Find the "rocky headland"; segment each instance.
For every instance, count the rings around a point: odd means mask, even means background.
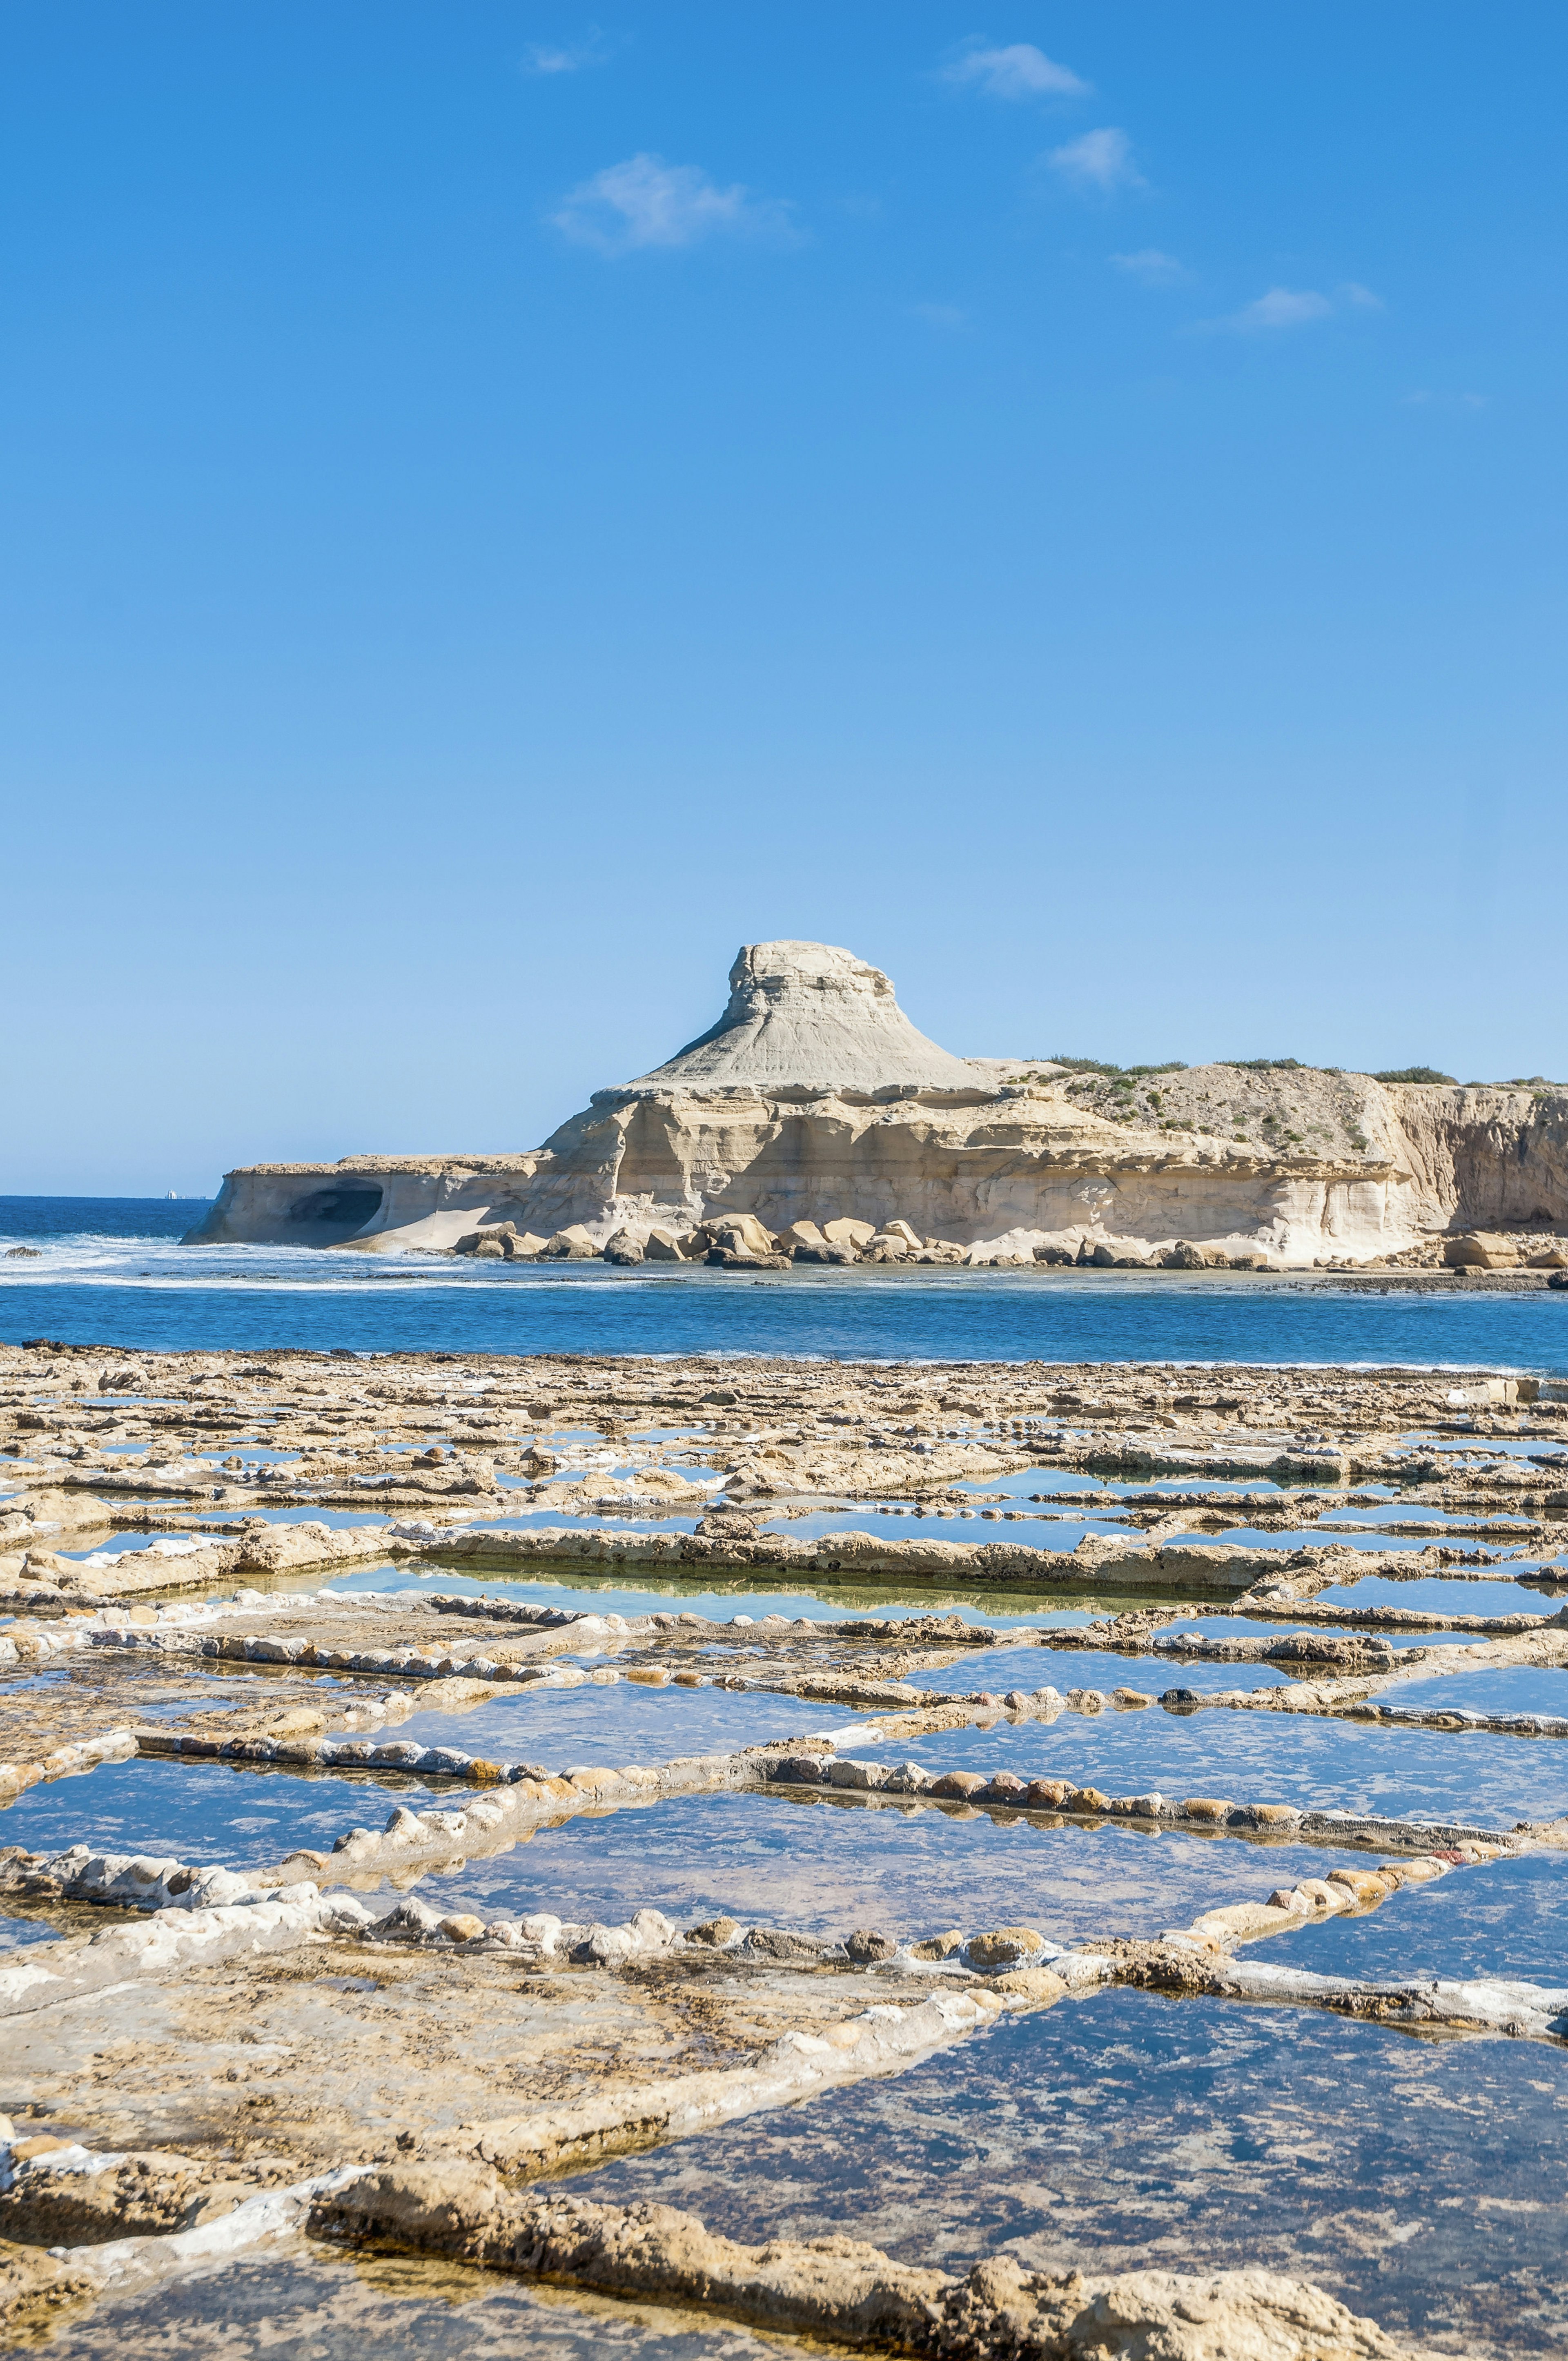
[[[1376,1267],[1568,1269],[1568,1091],[1536,1083],[1475,1084],[1394,1081],[1280,1061],[1122,1071],[1043,1060],[955,1057],[922,1035],[901,1011],[889,978],[840,948],[777,941],[743,947],[730,972],[729,1002],[717,1025],[650,1074],[598,1093],[538,1149],[513,1155],[347,1158],[331,1165],[268,1164],[234,1170],[191,1243],[238,1242],[639,1262],[705,1260],[733,1268],[864,1260],[1288,1268]]]

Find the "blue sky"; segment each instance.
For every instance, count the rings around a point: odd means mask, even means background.
[[[914,1020],[959,1052],[1436,1063],[1462,1076],[1564,1072],[1563,84],[1568,18],[1548,5],[1060,5],[981,12],[909,0],[833,7],[279,5],[86,6],[61,0],[1,23],[0,775],[5,780],[6,1078],[0,1190],[207,1191],[238,1160],[532,1146],[596,1087],[645,1069],[713,1020],[738,942],[787,935],[844,943],[889,970]]]

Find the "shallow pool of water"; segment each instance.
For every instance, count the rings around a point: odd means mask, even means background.
[[[1259,1637],[1271,1642],[1296,1636],[1364,1639],[1373,1635],[1354,1626],[1315,1623],[1308,1626],[1284,1620],[1265,1620],[1242,1617],[1181,1617],[1156,1637],[1160,1640],[1190,1631],[1216,1638]],[[1397,1629],[1375,1634],[1395,1647],[1447,1645],[1450,1636],[1440,1631],[1401,1631]],[[1453,1644],[1474,1644],[1470,1634],[1457,1633],[1452,1635]],[[1249,1669],[1245,1664],[1232,1667],[1242,1675]],[[1171,1661],[1179,1666],[1184,1660],[1173,1657]]]
[[[418,1890],[434,1907],[472,1909],[483,1917],[545,1909],[576,1920],[620,1920],[646,1904],[685,1921],[715,1915],[841,1938],[858,1927],[873,1927],[901,1938],[1001,1924],[1027,1924],[1063,1944],[1112,1931],[1153,1934],[1227,1901],[1265,1898],[1277,1883],[1324,1872],[1323,1850],[1069,1825],[1053,1828],[925,1806],[905,1809],[777,1793],[681,1797],[599,1817],[579,1816],[507,1852],[423,1879]]]
[[[580,1763],[615,1764],[663,1763],[678,1756],[731,1751],[807,1731],[854,1732],[855,1718],[842,1708],[768,1693],[672,1685],[659,1688],[623,1678],[612,1686],[591,1683],[576,1688],[527,1687],[466,1710],[419,1712],[387,1732],[389,1739],[455,1747],[499,1760],[544,1762],[555,1772]]]
[[[0,1956],[17,1951],[39,1942],[57,1940],[65,1929],[53,1918],[0,1915]]]
[[[695,1532],[704,1510],[695,1507],[685,1512],[671,1511],[639,1516],[619,1513],[609,1515],[556,1509],[523,1512],[498,1519],[488,1519],[467,1529],[477,1532],[502,1532],[543,1530],[644,1534]]]
[[[1441,1819],[1509,1829],[1520,1819],[1552,1819],[1568,1810],[1568,1742],[1516,1738],[1485,1731],[1447,1732],[1223,1708],[1179,1714],[1156,1708],[1138,1713],[1063,1714],[1052,1723],[1001,1719],[989,1730],[970,1728],[912,1739],[898,1749],[934,1772],[959,1769],[1068,1778],[1114,1795],[1158,1791],[1175,1797],[1218,1796],[1244,1803],[1276,1801],[1306,1808]],[[892,1761],[895,1749],[873,1749],[874,1759]]]
[[[1245,1956],[1301,1968],[1312,1972],[1380,1981],[1420,1977],[1523,1979],[1555,1989],[1568,1985],[1568,1854],[1540,1853],[1454,1871],[1431,1885],[1405,1887],[1365,1916],[1329,1918],[1246,1949]]]
[[[1561,1598],[1552,1591],[1535,1589],[1506,1578],[1475,1581],[1424,1576],[1407,1582],[1369,1575],[1353,1583],[1336,1584],[1315,1594],[1316,1604],[1361,1608],[1390,1607],[1445,1614],[1487,1616],[1520,1613],[1549,1616],[1558,1611]]]
[[[96,1555],[148,1550],[160,1543],[165,1545],[157,1554],[176,1562],[181,1557],[193,1554],[192,1549],[166,1547],[169,1542],[176,1537],[166,1532],[116,1531],[106,1533],[98,1533],[88,1547],[60,1547],[58,1554],[81,1562]],[[214,1533],[190,1532],[177,1536],[182,1542],[188,1540],[197,1547],[210,1545],[221,1536]]]
[[[444,1564],[419,1566],[405,1563],[355,1569],[323,1586],[331,1590],[397,1591],[424,1587],[477,1598],[515,1598],[569,1611],[631,1617],[685,1611],[725,1623],[740,1612],[758,1620],[770,1613],[819,1621],[956,1615],[965,1622],[995,1629],[1077,1624],[1146,1599],[1105,1593],[1064,1606],[1059,1594],[1007,1588],[980,1593],[920,1590],[808,1577],[794,1588],[773,1574],[715,1583],[711,1576],[637,1584],[622,1571],[599,1577],[575,1568],[570,1578],[475,1575]],[[300,1577],[314,1588],[320,1576]]]
[[[259,1767],[146,1758],[99,1766],[89,1773],[35,1785],[0,1816],[4,1842],[49,1852],[86,1842],[95,1851],[143,1853],[247,1870],[271,1865],[300,1847],[329,1851],[336,1837],[354,1825],[381,1827],[396,1804],[416,1810],[448,1806],[472,1792],[444,1782],[439,1795],[416,1778],[371,1773],[301,1776]]]
[[[1323,1872],[1324,1849],[1173,1832],[998,1820],[964,1807],[893,1806],[780,1791],[676,1797],[576,1817],[524,1834],[502,1850],[418,1874],[419,1891],[436,1906],[507,1916],[544,1909],[568,1918],[620,1920],[647,1905],[682,1920],[720,1914],[841,1938],[857,1926],[878,1926],[901,1937],[1021,1921],[1064,1943],[1109,1931],[1153,1934],[1225,1901],[1264,1898],[1277,1883]],[[95,1850],[148,1853],[248,1870],[272,1865],[301,1847],[325,1852],[352,1827],[381,1828],[394,1806],[460,1807],[467,1792],[377,1773],[302,1776],[250,1766],[140,1761],[30,1790],[4,1819],[6,1840],[46,1851],[85,1841]]]
[[[622,2356],[622,2361],[780,2361],[784,2344],[707,2314],[612,2301],[413,2256],[352,2255],[321,2243],[294,2238],[112,2297],[86,2316],[54,2325],[46,2351],[66,2361],[118,2360],[130,2348],[148,2361],[254,2361],[291,2354],[305,2361],[598,2361],[600,2356]]]
[[[217,1527],[258,1521],[277,1525],[314,1523],[336,1530],[384,1524],[389,1521],[387,1509],[351,1510],[310,1505],[270,1509],[249,1507],[231,1510],[216,1510],[203,1515],[203,1524]]]
[[[1036,1647],[968,1651],[958,1664],[934,1672],[919,1672],[910,1676],[916,1686],[952,1695],[986,1691],[1001,1696],[1014,1689],[1028,1693],[1053,1685],[1064,1697],[1070,1688],[1110,1690],[1124,1686],[1155,1697],[1176,1686],[1207,1691],[1277,1686],[1286,1684],[1288,1676],[1275,1666],[1255,1663],[1213,1663],[1176,1661],[1154,1654],[1128,1654],[1076,1648],[1067,1650]]]
[[[1151,1499],[1179,1504],[1183,1498],[1218,1494],[1232,1499],[1279,1499],[1283,1488],[1274,1479],[1258,1474],[1239,1477],[1210,1477],[1199,1472],[1134,1479],[1111,1480],[1089,1472],[1039,1463],[1010,1474],[958,1481],[953,1489],[965,1493],[977,1507],[985,1496],[1014,1501],[1069,1492],[1092,1494],[1113,1507],[1122,1501]],[[1292,1487],[1298,1497],[1310,1488]]]
[[[189,1455],[216,1465],[230,1459],[237,1459],[247,1466],[297,1465],[304,1454],[231,1443],[212,1450],[194,1450]]]
[[[971,1519],[955,1511],[951,1517],[890,1510],[885,1516],[862,1509],[845,1512],[823,1511],[779,1521],[763,1528],[806,1541],[839,1534],[862,1533],[879,1541],[938,1538],[976,1545],[994,1541],[1057,1553],[1070,1552],[1088,1532],[1135,1538],[1130,1528],[1113,1521],[1051,1515],[987,1515],[978,1509]],[[1004,1523],[1006,1532],[991,1530]]]
[[[1376,1531],[1343,1531],[1336,1529],[1326,1533],[1312,1526],[1280,1531],[1238,1526],[1215,1533],[1201,1532],[1170,1536],[1172,1542],[1206,1543],[1249,1548],[1290,1551],[1331,1543],[1375,1553],[1418,1552],[1431,1545],[1432,1537],[1395,1536]]]
[[[605,2202],[660,2201],[697,2213],[713,2229],[743,2240],[849,2235],[953,2271],[1004,2246],[1027,2268],[1263,2268],[1311,2279],[1388,2330],[1482,2361],[1524,2361],[1568,2340],[1568,2050],[1509,2040],[1427,2041],[1320,2015],[1113,1991],[999,2026],[920,2067],[575,2176],[569,2187]]]
[[[1462,1708],[1484,1712],[1568,1715],[1568,1667],[1517,1665],[1452,1674],[1423,1680],[1418,1673],[1395,1682],[1380,1694],[1379,1702],[1394,1706],[1417,1705],[1433,1709]]]

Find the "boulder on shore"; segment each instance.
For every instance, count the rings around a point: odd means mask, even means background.
[[[811,1220],[797,1220],[787,1224],[779,1235],[777,1243],[780,1250],[788,1253],[801,1247],[818,1247],[826,1243],[822,1231]]]
[[[1443,1257],[1445,1265],[1453,1269],[1469,1268],[1490,1269],[1518,1268],[1519,1258],[1518,1247],[1511,1239],[1490,1233],[1470,1232],[1444,1241]]]
[[[544,1255],[551,1258],[583,1259],[598,1257],[600,1250],[587,1229],[580,1224],[558,1231],[552,1236],[543,1249]]]

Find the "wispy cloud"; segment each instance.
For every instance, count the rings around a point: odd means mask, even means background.
[[[1011,101],[1025,101],[1049,96],[1076,96],[1087,94],[1091,86],[1066,67],[1051,60],[1035,45],[1025,43],[991,47],[977,39],[944,69],[944,78],[956,84],[978,89],[990,96]]]
[[[919,302],[909,307],[911,315],[936,329],[948,333],[959,333],[969,325],[969,315],[960,307],[935,302]]]
[[[1132,143],[1124,129],[1104,126],[1086,133],[1077,139],[1050,151],[1044,162],[1069,185],[1083,192],[1113,193],[1119,189],[1145,185],[1133,159]]]
[[[1382,311],[1384,302],[1370,290],[1355,282],[1344,282],[1331,292],[1277,285],[1235,313],[1202,324],[1210,328],[1242,334],[1273,334],[1321,323],[1346,310]]]
[[[1108,258],[1115,269],[1148,286],[1173,286],[1187,281],[1191,275],[1187,267],[1176,258],[1159,249],[1150,247],[1133,252],[1113,254]]]
[[[795,243],[798,235],[789,203],[757,197],[741,183],[721,188],[699,167],[671,164],[656,154],[642,152],[604,170],[570,190],[548,218],[566,237],[611,257],[641,249],[685,247],[719,236],[783,244]]]
[[[1489,397],[1472,391],[1454,393],[1419,389],[1400,398],[1400,406],[1417,408],[1431,408],[1449,412],[1475,412],[1488,406]]]
[[[581,40],[571,44],[532,44],[524,53],[522,62],[524,71],[532,75],[548,77],[573,73],[604,63],[609,56],[613,46],[596,25],[589,27]]]

